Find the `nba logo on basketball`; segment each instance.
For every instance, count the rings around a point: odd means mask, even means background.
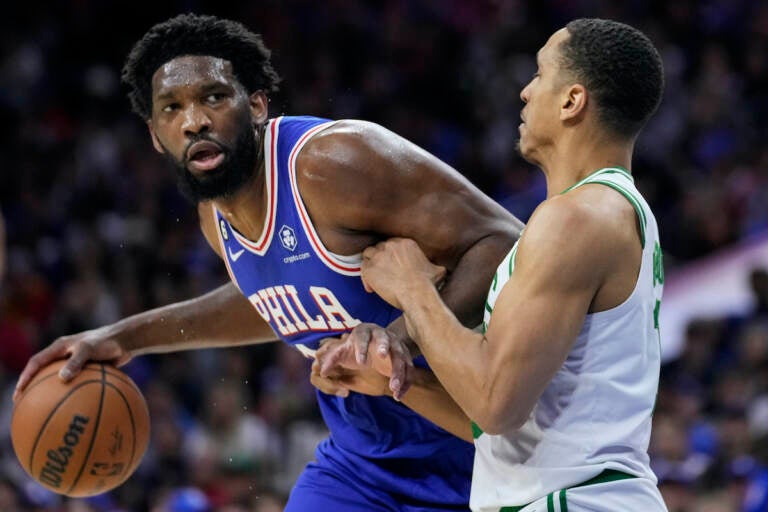
[[[297,245],[297,241],[294,230],[290,227],[283,225],[280,230],[279,234],[282,246],[291,251],[294,251]]]

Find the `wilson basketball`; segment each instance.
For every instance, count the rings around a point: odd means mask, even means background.
[[[12,418],[11,433],[14,450],[22,466],[37,482],[57,493],[74,497],[92,496],[113,489],[127,480],[137,467],[147,448],[150,430],[149,413],[143,396],[133,381],[123,372],[108,364],[88,363],[73,380],[64,384],[57,374],[66,361],[58,361],[40,370],[29,384],[15,405]]]

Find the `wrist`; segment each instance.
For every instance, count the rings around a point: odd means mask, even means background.
[[[432,295],[438,294],[434,284],[430,281],[425,279],[416,279],[411,282],[409,286],[402,291],[399,298],[398,297],[403,312],[410,311],[422,304]]]
[[[140,354],[143,348],[139,343],[144,337],[135,335],[136,328],[135,322],[129,317],[110,325],[104,326],[96,330],[99,339],[110,340],[117,344],[121,351],[132,357]]]

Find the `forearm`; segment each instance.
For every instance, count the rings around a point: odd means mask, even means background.
[[[484,304],[497,266],[508,253],[519,236],[519,230],[510,227],[505,231],[489,235],[475,243],[470,249],[466,251],[450,274],[439,292],[443,302],[454,314],[462,325],[472,328],[480,324],[482,320]]]
[[[473,442],[470,419],[451,397],[432,372],[422,368],[414,368],[411,375],[412,381],[411,386],[402,398],[401,402],[411,409],[452,434],[468,442]]]
[[[461,258],[451,274],[439,291],[440,296],[444,304],[455,316],[463,326],[473,328],[481,323],[485,303],[488,293],[498,262],[502,261],[519,237],[520,227],[511,226],[505,231],[485,237],[472,246]],[[407,336],[407,332],[404,317],[400,316],[387,327]],[[421,354],[421,348],[410,340],[408,344],[413,356]]]
[[[485,375],[488,369],[485,363],[485,342],[482,335],[464,327],[443,303],[437,291],[430,285],[408,294],[409,298],[403,303],[404,313],[408,326],[408,332],[429,363],[432,371],[449,396],[468,418],[474,419],[482,416],[484,403],[483,396],[486,385]]]
[[[192,349],[234,346],[275,340],[276,337],[269,326],[262,320],[249,302],[231,282],[199,297],[147,311],[124,319],[114,324],[103,328],[107,335],[120,341],[121,345],[134,356],[150,353],[158,353]]]

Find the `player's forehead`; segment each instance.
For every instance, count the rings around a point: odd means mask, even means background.
[[[152,78],[152,85],[153,97],[161,96],[181,87],[192,87],[204,84],[223,83],[234,86],[236,81],[231,62],[222,58],[211,56],[187,55],[174,58],[161,66],[154,74]]]
[[[552,34],[545,44],[540,49],[537,54],[537,61],[539,65],[557,62],[559,55],[561,43],[568,38],[570,34],[567,29],[564,27]]]

